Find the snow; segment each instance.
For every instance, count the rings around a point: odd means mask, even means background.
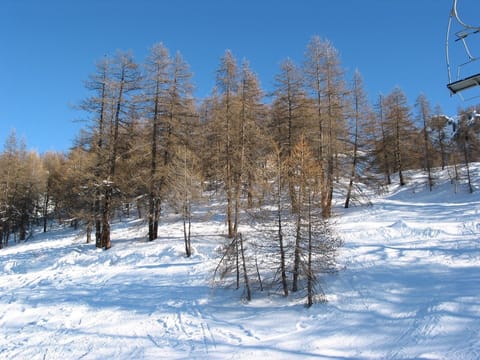
[[[92,244],[84,244],[85,238],[81,232],[63,228],[36,234],[32,240],[0,250],[0,359],[364,359],[480,359],[480,190],[469,195],[463,185],[451,185],[446,172],[436,171],[437,183],[432,192],[427,189],[424,176],[419,173],[408,173],[409,184],[405,187],[390,186],[383,195],[370,198],[372,205],[345,209],[337,208],[336,228],[344,241],[339,260],[343,271],[323,277],[322,285],[329,301],[306,309],[298,299],[281,297],[267,292],[255,292],[253,302],[247,303],[242,300],[242,290],[212,287],[212,273],[219,258],[214,249],[224,240],[225,224],[221,217],[205,217],[193,226],[194,255],[190,258],[184,257],[182,227],[173,215],[160,225],[158,241],[146,242],[146,224],[140,220],[129,219],[113,223],[112,247],[109,251],[97,250]],[[478,166],[471,170],[478,180]]]

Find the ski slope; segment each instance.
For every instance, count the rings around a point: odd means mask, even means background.
[[[126,220],[114,222],[110,251],[97,250],[92,244],[84,244],[83,233],[60,228],[0,251],[0,359],[375,359],[480,359],[480,189],[469,195],[463,187],[450,184],[445,173],[440,173],[434,191],[429,192],[421,174],[409,174],[409,184],[402,188],[393,185],[382,195],[371,198],[372,206],[337,209],[336,227],[345,244],[340,253],[341,272],[323,278],[323,286],[329,302],[306,309],[298,299],[286,299],[272,294],[255,292],[253,302],[242,302],[242,290],[212,288],[212,272],[218,259],[215,249],[222,240],[225,227],[222,217],[213,217],[194,224],[194,256],[184,258],[182,226],[172,215],[160,227],[158,241],[145,242],[147,228],[141,220]],[[479,168],[474,168],[473,175],[479,178]]]

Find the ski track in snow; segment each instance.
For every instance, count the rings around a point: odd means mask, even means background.
[[[480,359],[480,194],[452,193],[450,184],[442,184],[431,193],[413,185],[405,189],[398,189],[374,200],[372,206],[337,210],[343,214],[336,219],[336,227],[345,244],[341,251],[340,262],[344,269],[336,274],[323,277],[322,284],[329,301],[306,310],[299,300],[281,298],[276,295],[255,293],[253,301],[247,304],[241,301],[242,291],[211,287],[212,272],[216,264],[215,248],[223,240],[224,222],[220,216],[194,225],[194,256],[184,258],[181,225],[167,220],[159,229],[160,239],[149,243],[144,241],[146,230],[143,222],[136,220],[116,222],[113,227],[113,247],[108,251],[96,250],[92,244],[85,244],[81,233],[63,229],[36,235],[35,239],[0,250],[0,359],[264,359]]]

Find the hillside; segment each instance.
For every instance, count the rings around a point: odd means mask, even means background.
[[[212,272],[218,259],[215,249],[222,240],[226,225],[221,217],[198,220],[193,229],[194,256],[184,258],[182,227],[173,214],[159,228],[160,239],[146,243],[146,226],[141,220],[118,220],[113,227],[113,247],[105,252],[85,243],[83,234],[66,228],[56,229],[0,251],[0,359],[289,359],[406,359],[478,359],[480,355],[480,216],[480,189],[469,195],[460,184],[456,192],[446,172],[437,174],[437,184],[432,192],[428,191],[420,174],[409,174],[409,184],[404,187],[390,186],[383,195],[370,198],[373,205],[348,209],[337,208],[336,228],[344,243],[339,260],[343,271],[322,278],[328,301],[308,309],[296,299],[256,292],[250,304],[242,301],[242,291],[212,287]],[[479,178],[480,165],[473,170],[475,180]]]

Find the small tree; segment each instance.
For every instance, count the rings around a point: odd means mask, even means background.
[[[298,291],[298,285],[301,267],[302,267],[302,253],[304,248],[303,241],[306,240],[311,248],[311,208],[314,204],[319,187],[317,182],[319,177],[320,169],[312,154],[304,136],[302,136],[299,142],[295,147],[289,160],[290,166],[293,171],[291,182],[296,190],[296,200],[297,208],[295,212],[295,234],[294,257],[293,271],[292,290],[294,292]],[[306,236],[303,230],[306,224],[307,227]],[[309,277],[312,273],[307,274],[308,281],[313,280]],[[307,257],[312,257],[308,252]],[[307,263],[307,267],[311,264]]]
[[[297,292],[300,288],[300,279],[302,274],[306,278],[307,306],[311,306],[314,302],[315,295],[320,293],[323,302],[323,291],[317,280],[317,273],[325,271],[332,271],[335,267],[335,258],[336,250],[340,243],[332,234],[330,229],[321,209],[322,198],[318,181],[320,168],[303,136],[296,146],[289,161],[294,170],[294,181],[298,207],[295,213],[295,236],[292,291]]]
[[[192,217],[192,207],[193,203],[201,198],[202,184],[200,161],[193,151],[192,151],[185,145],[181,145],[175,149],[174,156],[169,166],[168,175],[166,179],[166,185],[169,195],[168,199],[175,209],[177,209],[182,216],[185,251],[187,258],[192,255],[191,239]]]

